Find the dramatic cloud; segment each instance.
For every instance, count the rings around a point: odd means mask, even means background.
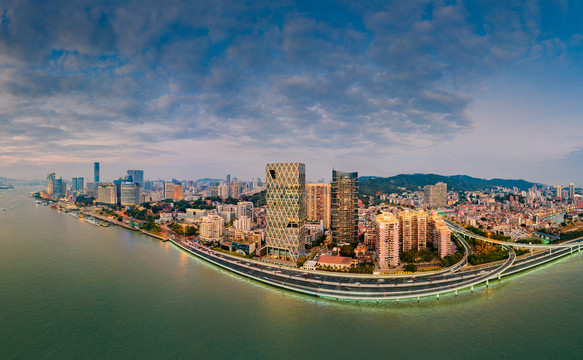
[[[255,175],[239,167],[253,159],[259,170],[266,161],[296,159],[324,166],[334,164],[352,167],[368,163],[362,159],[373,154],[384,162],[412,153],[411,163],[476,130],[472,107],[486,77],[518,64],[537,67],[550,62],[571,62],[583,51],[583,37],[578,19],[572,15],[578,4],[547,2],[479,2],[419,1],[341,2],[322,5],[284,1],[199,1],[188,4],[180,1],[107,1],[90,5],[83,1],[38,2],[17,0],[0,4],[0,170],[16,172],[19,166],[83,163],[104,159],[121,164],[131,161],[160,169],[165,165],[194,165],[211,172],[231,167],[250,177]],[[361,172],[375,173],[374,165],[367,165]],[[193,155],[186,147],[204,152],[206,156]],[[246,157],[245,162],[232,156]]]

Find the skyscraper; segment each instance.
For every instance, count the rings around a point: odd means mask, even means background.
[[[307,221],[324,221],[324,229],[330,229],[331,221],[331,184],[306,184]]]
[[[99,183],[100,181],[100,166],[99,162],[95,162],[94,165],[94,182]]]
[[[557,199],[561,199],[562,197],[562,187],[560,186],[556,186],[555,189],[556,189],[556,193],[555,195]]]
[[[231,175],[229,174],[227,174],[226,178],[226,182],[229,183],[230,183],[231,179]]]
[[[49,196],[52,196],[53,194],[54,188],[54,184],[55,174],[56,173],[52,172],[48,174],[46,180],[46,191]]]
[[[267,189],[266,198],[266,242],[268,255],[295,261],[305,253],[305,225],[306,215],[305,192],[305,165],[301,163],[275,163],[266,165],[266,185]]]
[[[333,170],[332,174],[331,195],[331,227],[333,239],[339,244],[347,244],[356,241],[358,237],[358,211],[357,200],[358,178],[358,173],[354,172],[350,173]]]
[[[144,185],[144,171],[142,170],[127,170],[127,175],[132,177],[133,182],[134,182],[141,186],[142,188]]]
[[[569,197],[570,199],[574,199],[575,191],[575,185],[572,183],[570,183],[569,188]]]
[[[84,189],[84,178],[82,177],[74,177],[76,178],[72,178],[72,189],[73,191],[82,192]]]

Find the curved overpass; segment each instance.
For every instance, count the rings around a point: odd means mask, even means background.
[[[192,254],[220,267],[249,278],[277,287],[315,296],[337,299],[358,300],[394,300],[435,296],[448,292],[456,292],[485,282],[487,285],[489,279],[499,277],[505,271],[512,266],[516,258],[514,251],[507,246],[510,255],[504,263],[485,269],[477,269],[465,272],[458,272],[438,275],[434,277],[404,278],[382,278],[371,276],[367,278],[329,277],[323,278],[318,274],[300,273],[293,269],[284,269],[264,264],[258,264],[199,246],[193,246],[177,241],[172,242]]]
[[[464,235],[486,242],[500,245],[504,246],[525,248],[532,249],[556,249],[571,248],[580,247],[580,244],[576,244],[571,242],[577,241],[583,239],[583,237],[581,238],[574,239],[567,243],[551,244],[526,244],[522,243],[508,242],[497,240],[492,239],[481,236],[471,232],[460,226],[452,221],[444,219],[451,231],[460,234]]]

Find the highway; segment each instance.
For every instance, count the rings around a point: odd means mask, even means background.
[[[439,298],[439,294],[458,292],[482,284],[488,285],[490,280],[517,273],[573,253],[583,243],[583,239],[578,239],[552,247],[518,259],[512,246],[523,247],[524,244],[501,244],[509,253],[509,257],[504,261],[486,267],[465,269],[468,255],[471,254],[471,248],[463,238],[456,234],[462,234],[481,239],[478,235],[455,230],[454,234],[460,241],[466,250],[463,259],[453,266],[438,272],[426,274],[420,273],[406,276],[398,275],[357,275],[338,272],[305,271],[247,259],[219,252],[201,245],[184,242],[176,239],[170,239],[175,245],[192,254],[215,265],[240,275],[272,286],[310,295],[334,299],[379,301],[384,300],[395,300],[433,296]]]

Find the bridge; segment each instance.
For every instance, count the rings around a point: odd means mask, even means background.
[[[568,242],[556,244],[533,244],[510,242],[502,241],[489,238],[478,235],[467,230],[456,223],[450,220],[445,219],[446,224],[447,224],[451,231],[460,234],[480,240],[489,243],[496,244],[504,246],[515,247],[530,249],[559,249],[570,248],[570,249],[577,248],[579,251],[581,244],[577,241],[583,239],[583,237],[572,240]]]

